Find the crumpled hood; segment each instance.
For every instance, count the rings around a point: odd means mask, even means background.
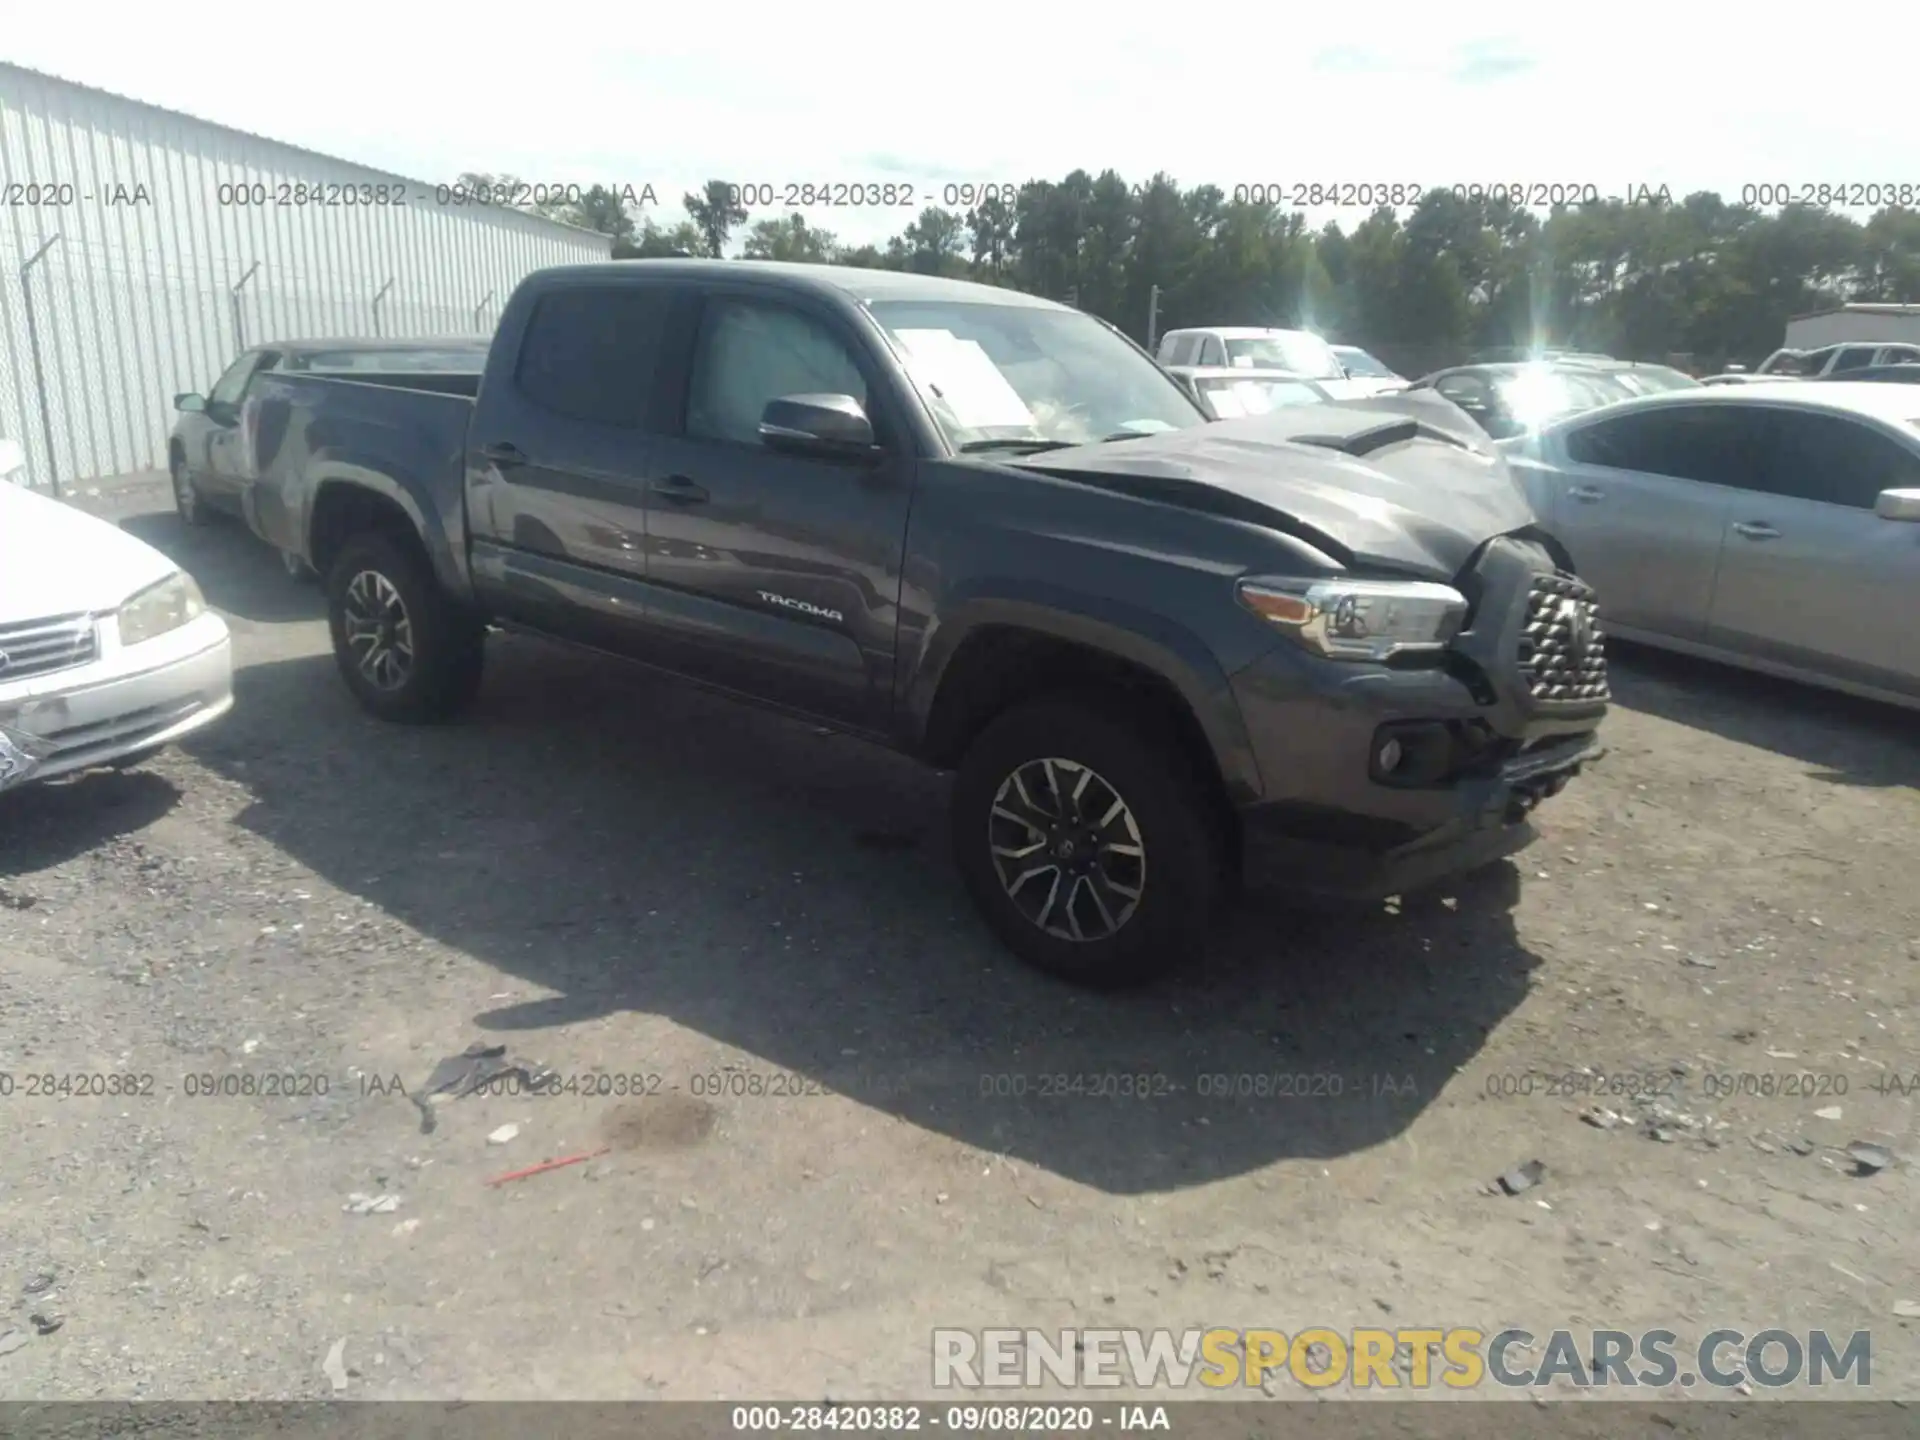
[[[112,611],[139,590],[172,574],[178,567],[158,550],[111,524],[14,484],[0,482],[0,624],[84,611]]]
[[[1528,527],[1536,520],[1523,491],[1487,437],[1452,403],[1424,392],[1406,392],[1353,403],[1289,406],[1263,416],[1214,423],[1127,440],[1046,452],[1015,462],[1028,468],[1171,503],[1226,513],[1297,535],[1356,568],[1381,567],[1446,580],[1456,575],[1485,540]],[[1305,436],[1349,445],[1367,453],[1351,455],[1324,443],[1302,443]]]

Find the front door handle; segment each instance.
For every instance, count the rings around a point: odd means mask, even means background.
[[[481,446],[479,452],[482,458],[498,466],[505,467],[516,466],[527,462],[527,454],[510,442],[498,441]]]
[[[1779,538],[1780,532],[1772,527],[1763,523],[1753,522],[1737,522],[1733,527],[1735,532],[1748,539],[1758,541],[1765,541]]]
[[[681,503],[699,503],[709,500],[709,492],[685,475],[673,475],[652,482],[649,487],[650,494]]]
[[[1594,503],[1604,499],[1604,492],[1596,488],[1588,486],[1573,486],[1568,492],[1570,497],[1583,503]]]

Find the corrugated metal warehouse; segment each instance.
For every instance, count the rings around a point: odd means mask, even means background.
[[[246,345],[300,337],[438,335],[489,332],[512,286],[534,269],[610,258],[608,237],[500,207],[457,203],[445,185],[410,180],[0,62],[0,435],[24,445],[37,486],[163,468],[174,393],[205,390]]]

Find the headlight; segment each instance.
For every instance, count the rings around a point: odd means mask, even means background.
[[[1253,612],[1289,631],[1296,639],[1325,657],[1344,660],[1381,661],[1401,652],[1440,650],[1455,636],[1468,610],[1466,598],[1451,587],[1434,583],[1335,579],[1300,581],[1276,580],[1242,580],[1237,587],[1238,598]]]
[[[118,610],[120,641],[125,646],[137,645],[183,626],[206,611],[203,595],[194,580],[184,572],[177,572],[166,579],[139,592]]]

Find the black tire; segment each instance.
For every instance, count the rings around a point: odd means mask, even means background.
[[[169,472],[176,511],[183,524],[192,527],[200,527],[207,524],[210,517],[204,500],[200,497],[197,487],[185,465],[183,456],[176,453],[170,456]]]
[[[1087,987],[1118,988],[1152,981],[1197,958],[1205,946],[1222,889],[1221,831],[1203,786],[1181,759],[1174,738],[1159,727],[1094,698],[1058,697],[1025,704],[998,717],[977,737],[961,762],[952,795],[952,841],[963,880],[993,931],[1018,957],[1037,968]],[[1048,810],[1037,788],[1050,760],[1062,761],[1052,809],[1071,810],[1058,793],[1072,794],[1079,773],[1091,771],[1082,800],[1093,812],[1109,810],[1109,795],[1124,802],[1125,811],[1091,847],[1101,857],[1088,866],[1085,858],[1098,826],[1049,832],[1076,841],[1076,864],[1085,867],[1069,881],[1074,911],[1045,913],[1043,887],[1057,884],[1042,872],[1009,887],[1002,875],[996,843],[1016,849],[1041,837],[1042,831],[994,814],[1003,789],[1019,774],[1037,808]],[[1116,841],[1132,846],[1128,819],[1138,833],[1139,865],[1111,848]],[[1102,919],[1119,923],[1096,938],[1075,939],[1056,930],[1100,931]],[[1106,904],[1137,889],[1130,911]],[[1107,882],[1096,894],[1095,872]],[[1055,868],[1054,875],[1065,881],[1071,872]],[[1045,865],[1057,852],[1035,856]]]
[[[443,591],[426,557],[416,546],[376,532],[349,539],[336,558],[327,578],[327,609],[336,660],[345,682],[363,707],[378,718],[401,723],[434,723],[452,718],[471,705],[479,689],[484,663],[484,625]],[[394,665],[372,658],[384,646]],[[368,635],[369,616],[376,617],[382,628]]]

